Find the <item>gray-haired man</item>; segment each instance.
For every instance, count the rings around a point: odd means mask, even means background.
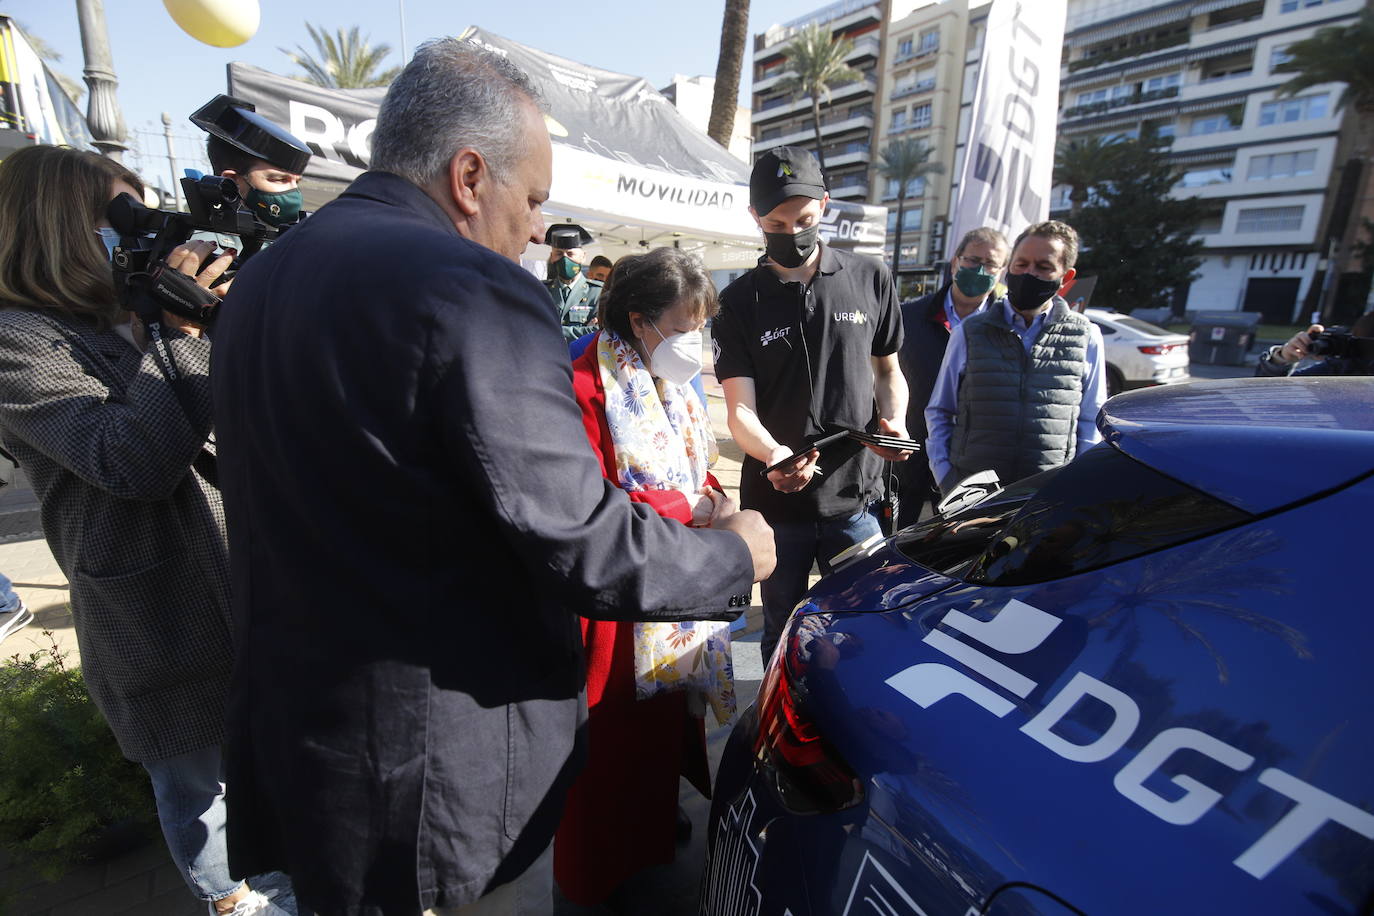
[[[583,672],[577,615],[607,619],[725,617],[773,563],[771,533],[756,513],[738,512],[699,530],[634,510],[623,492],[604,480],[588,446],[547,292],[516,260],[544,235],[540,207],[550,194],[551,148],[535,89],[510,63],[467,42],[445,40],[423,46],[388,90],[373,138],[373,166],[340,197],[247,265],[218,326],[213,379],[221,478],[229,524],[239,654],[229,714],[230,855],[237,874],[263,870],[266,861],[291,873],[302,904],[325,915],[454,912],[543,913],[551,908],[548,849],[569,783],[582,762]]]

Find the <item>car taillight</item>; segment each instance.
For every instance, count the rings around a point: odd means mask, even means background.
[[[1166,355],[1183,345],[1177,344],[1169,345],[1157,345],[1139,346],[1138,350],[1143,353],[1149,355]]]
[[[762,768],[772,773],[780,800],[792,813],[815,813],[840,810],[858,803],[863,797],[862,785],[848,765],[841,759],[806,712],[804,704],[805,691],[790,674],[788,659],[796,657],[794,652],[784,651],[776,656],[760,690],[758,705],[758,730],[753,751]],[[794,648],[795,634],[788,642],[788,649]]]

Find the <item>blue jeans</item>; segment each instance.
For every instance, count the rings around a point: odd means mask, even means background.
[[[161,827],[174,863],[197,898],[210,903],[232,895],[244,883],[230,877],[225,828],[226,816],[220,747],[216,746],[176,757],[143,763],[151,778]],[[264,893],[288,914],[296,911],[288,877],[274,872],[249,879],[249,886]]]
[[[5,574],[0,574],[0,613],[17,611],[22,602],[13,589],[11,580]]]
[[[773,574],[760,585],[764,614],[764,628],[761,643],[761,652],[765,666],[771,657],[787,619],[805,591],[813,562],[818,564],[822,575],[830,574],[830,559],[851,546],[881,533],[877,518],[868,507],[854,516],[799,523],[769,523],[773,526],[777,562]]]

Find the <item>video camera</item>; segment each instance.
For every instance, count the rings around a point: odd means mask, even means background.
[[[1326,358],[1332,357],[1362,360],[1374,360],[1374,338],[1354,336],[1347,327],[1332,327],[1312,336],[1308,351],[1310,356]]]
[[[159,321],[163,309],[205,327],[213,323],[221,297],[197,284],[194,278],[169,267],[165,260],[173,249],[189,240],[197,230],[236,236],[240,241],[238,254],[220,282],[226,282],[245,261],[289,227],[272,228],[240,208],[240,196],[233,180],[217,176],[185,177],[180,182],[188,207],[188,213],[150,209],[128,194],[120,194],[107,208],[107,219],[121,237],[112,258],[116,286],[122,306],[146,321]]]

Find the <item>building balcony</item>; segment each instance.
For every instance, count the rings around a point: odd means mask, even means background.
[[[910,51],[896,53],[891,63],[893,67],[938,54],[941,46],[937,43],[914,46]]]
[[[911,84],[895,87],[890,95],[890,100],[895,100],[908,97],[914,95],[932,91],[936,88],[936,78],[929,78]]]
[[[1060,116],[1062,120],[1070,120],[1076,118],[1097,115],[1123,108],[1146,104],[1177,97],[1181,94],[1178,86],[1172,86],[1166,88],[1134,93],[1129,96],[1095,102],[1085,105],[1077,105],[1064,109]]]
[[[1067,71],[1071,74],[1087,69],[1095,68],[1109,63],[1146,56],[1189,44],[1190,36],[1188,32],[1162,38],[1135,44],[1125,48],[1114,49],[1090,56],[1085,56],[1068,62]]]
[[[755,125],[788,117],[803,111],[809,111],[811,106],[811,97],[793,98],[789,96],[779,96],[762,102],[762,107],[752,113],[751,120]],[[832,88],[828,99],[822,103],[824,109],[843,103],[851,104],[877,92],[877,80],[871,76],[857,81]]]
[[[870,144],[865,141],[856,141],[834,147],[825,148],[824,155],[827,168],[835,168],[858,164],[867,165],[871,160]]]
[[[770,139],[756,139],[754,143],[754,152],[756,156],[767,150],[782,146],[814,143],[815,132],[809,125]],[[827,123],[823,122],[821,128],[822,137],[838,135],[848,131],[863,130],[871,132],[874,122],[872,113],[860,116],[848,117]]]
[[[830,187],[829,192],[831,198],[847,200],[862,200],[868,196],[868,184],[866,180],[858,180],[846,184]]]
[[[883,16],[881,5],[873,0],[840,0],[826,7],[772,28],[755,36],[753,59],[756,63],[781,53],[786,44],[805,27],[813,23],[828,25],[833,33],[857,27],[881,23]]]
[[[877,38],[869,35],[865,35],[855,40],[853,48],[845,58],[845,62],[852,64],[858,61],[869,59],[876,60],[881,54],[881,44]]]

